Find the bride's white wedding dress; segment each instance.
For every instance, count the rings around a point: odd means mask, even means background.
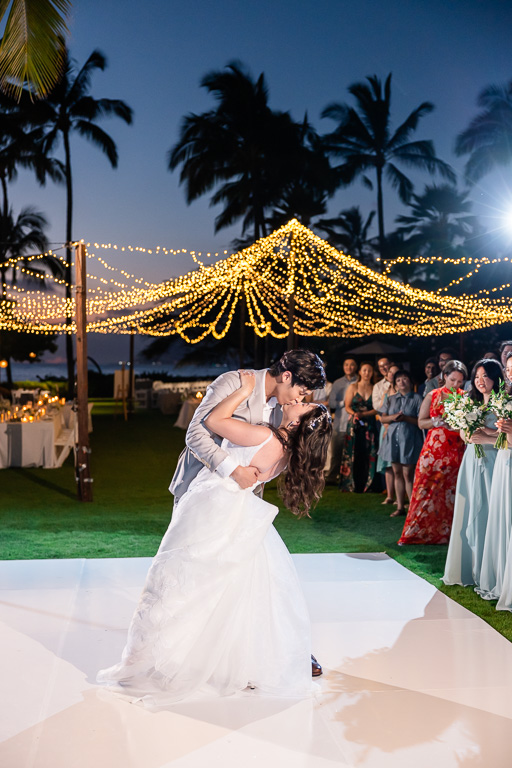
[[[203,468],[174,509],[171,522],[150,568],[140,600],[130,625],[127,643],[120,663],[98,673],[98,682],[122,685],[127,692],[140,696],[150,706],[176,702],[196,692],[229,695],[250,685],[267,694],[289,696],[307,695],[312,690],[310,626],[308,612],[292,558],[272,523],[279,509],[252,494],[252,489],[242,490],[235,481]],[[272,434],[259,446],[241,447],[224,440],[222,446],[240,465],[248,466],[258,450],[272,438]]]

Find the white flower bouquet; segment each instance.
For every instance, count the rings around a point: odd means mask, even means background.
[[[444,415],[444,419],[449,426],[454,429],[463,430],[469,440],[474,432],[485,425],[485,418],[488,408],[484,403],[477,402],[471,399],[468,393],[459,394],[453,390],[443,401]],[[474,444],[475,455],[478,459],[485,455],[482,446],[478,444]]]
[[[505,383],[502,381],[499,386],[499,392],[491,392],[488,407],[498,418],[512,419],[512,396],[507,393],[505,387]],[[506,449],[508,446],[506,433],[502,432],[499,432],[495,444],[495,448],[500,449]]]

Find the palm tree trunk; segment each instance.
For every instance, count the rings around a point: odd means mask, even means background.
[[[71,286],[73,281],[72,266],[72,249],[70,244],[72,240],[72,224],[73,202],[72,175],[71,167],[69,133],[63,130],[63,136],[65,152],[65,167],[67,200],[66,223],[66,298],[68,306],[72,297],[72,293]],[[71,333],[67,331],[66,336],[66,351],[67,373],[68,384],[67,395],[67,399],[73,399],[74,395],[74,368],[73,337]],[[71,325],[72,321],[72,317],[67,312],[65,321],[67,326]]]
[[[7,182],[6,178],[5,173],[1,173],[1,180],[3,196],[3,214],[6,218],[9,212],[8,203],[8,193]]]
[[[379,242],[379,248],[381,261],[381,265],[385,258],[385,242],[384,219],[383,206],[382,183],[382,167],[377,166],[376,170],[377,174],[377,194],[378,216]]]

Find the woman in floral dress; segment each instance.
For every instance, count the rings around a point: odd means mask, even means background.
[[[375,476],[378,437],[377,432],[376,412],[372,403],[373,377],[374,369],[370,363],[362,363],[359,372],[359,380],[351,384],[347,390],[345,398],[345,409],[349,416],[346,438],[344,443],[340,471],[340,490],[347,491],[364,492],[370,490]]]
[[[449,542],[453,514],[456,484],[459,467],[464,453],[465,445],[458,431],[451,430],[443,419],[444,413],[443,400],[454,388],[461,394],[464,381],[467,377],[467,370],[463,363],[453,360],[447,363],[442,373],[443,386],[430,392],[424,399],[419,413],[418,424],[420,428],[429,430],[417,464],[409,509],[399,544],[445,544]]]

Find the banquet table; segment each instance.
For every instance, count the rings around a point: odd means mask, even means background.
[[[173,426],[183,429],[187,429],[194,414],[201,401],[201,399],[191,396],[183,402],[177,420]]]
[[[39,421],[29,422],[12,421],[0,423],[0,469],[10,467],[37,467],[52,468],[56,466],[56,456],[55,441],[62,427],[62,415],[59,410],[52,416]]]

